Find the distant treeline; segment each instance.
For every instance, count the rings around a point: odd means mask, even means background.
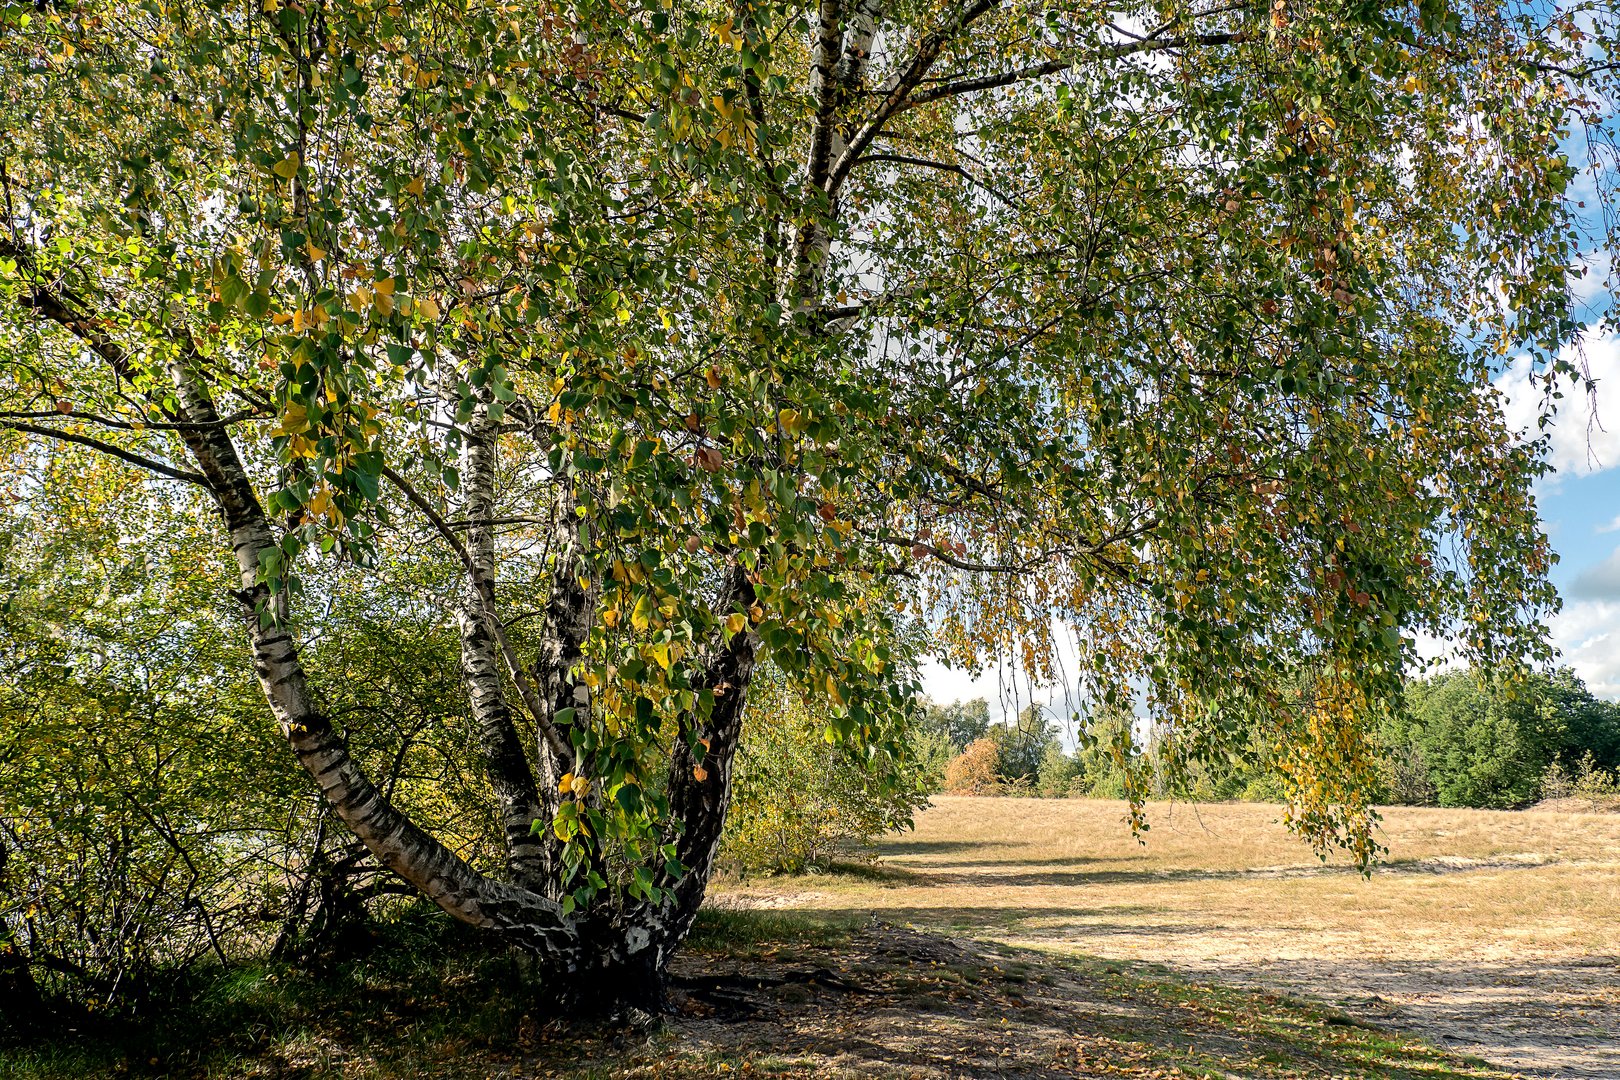
[[[1379,719],[1374,733],[1381,758],[1379,801],[1396,804],[1510,809],[1548,798],[1579,796],[1600,804],[1620,796],[1615,773],[1620,766],[1620,704],[1596,698],[1573,672],[1564,668],[1551,675],[1534,675],[1510,684],[1484,681],[1468,670],[1449,672],[1410,682],[1403,711]],[[986,701],[926,705],[920,748],[942,790],[954,793],[1119,798],[1127,794],[1130,770],[1150,798],[1279,801],[1285,794],[1267,746],[1258,740],[1247,753],[1224,763],[1178,759],[1176,743],[1162,732],[1134,731],[1128,760],[1117,748],[1131,719],[1106,715],[1083,720],[1078,749],[1067,752],[1052,714],[1036,706],[1023,710],[1013,724],[993,721]]]

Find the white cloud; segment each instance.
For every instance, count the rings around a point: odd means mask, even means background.
[[[1620,531],[1620,516],[1616,516],[1613,520],[1606,524],[1596,527],[1595,531],[1600,534]]]
[[[1620,338],[1611,335],[1585,340],[1582,346],[1567,348],[1562,357],[1585,370],[1597,385],[1589,395],[1584,387],[1564,387],[1564,397],[1558,403],[1550,428],[1549,461],[1560,474],[1588,475],[1620,465]],[[1532,381],[1530,359],[1521,356],[1493,383],[1502,396],[1502,408],[1509,427],[1530,438],[1539,434],[1538,422],[1544,402],[1543,383]]]
[[[1580,600],[1620,600],[1620,548],[1617,548],[1609,557],[1581,571],[1573,581],[1568,592],[1570,597]]]
[[[1586,600],[1569,603],[1550,625],[1554,642],[1562,651],[1561,662],[1573,668],[1595,695],[1612,700],[1620,700],[1620,600]]]

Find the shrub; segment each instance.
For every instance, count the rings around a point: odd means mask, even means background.
[[[1588,751],[1578,763],[1570,788],[1571,795],[1588,803],[1593,810],[1609,809],[1620,797],[1620,780],[1615,773],[1601,767],[1592,752]]]
[[[975,740],[949,762],[945,770],[944,785],[946,791],[955,794],[980,795],[992,794],[999,789],[1001,778],[999,767],[1000,750],[996,741],[987,736]]]
[[[1048,797],[1067,797],[1081,793],[1082,765],[1077,757],[1066,752],[1058,742],[1054,741],[1047,746],[1037,773],[1036,790],[1040,795]]]
[[[750,705],[733,777],[733,800],[723,840],[723,859],[732,869],[748,873],[799,873],[857,852],[883,833],[909,827],[915,810],[926,803],[935,763],[917,754],[917,730],[878,733],[870,740],[827,742],[825,721],[812,713],[773,668],[758,672],[750,689]]]
[[[6,998],[120,1010],[139,1003],[157,982],[201,961],[242,958],[281,943],[285,952],[332,939],[309,935],[313,928],[341,931],[366,912],[365,898],[402,887],[374,859],[349,855],[347,831],[329,827],[308,777],[294,763],[268,719],[261,689],[240,663],[235,611],[217,607],[222,571],[181,538],[197,538],[195,519],[159,503],[139,528],[172,532],[177,544],[163,557],[143,553],[94,502],[95,487],[79,511],[45,519],[0,511],[0,1024]],[[452,794],[483,782],[457,685],[455,638],[426,611],[367,610],[359,590],[334,590],[306,653],[334,690],[323,705],[392,796],[474,862],[485,861],[499,833]]]

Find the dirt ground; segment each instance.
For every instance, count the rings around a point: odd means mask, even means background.
[[[929,1080],[1128,1078],[1146,1080],[1509,1080],[1511,1074],[1331,1010],[1310,1008],[1278,996],[1174,978],[1154,966],[1056,957],[1041,951],[911,930],[871,918],[854,928],[837,921],[799,940],[740,923],[687,950],[677,962],[673,1015],[646,1044],[611,1043],[590,1048],[566,1073],[549,1068],[544,1035],[530,1046],[539,1053],[505,1077],[619,1078],[741,1076]],[[738,949],[739,938],[772,943]]]
[[[883,843],[879,861],[865,873],[731,884],[715,899],[742,908],[815,910],[847,917],[869,912],[886,921],[972,940],[1064,954],[1163,964],[1184,977],[1299,995],[1383,1028],[1413,1032],[1431,1042],[1532,1077],[1620,1079],[1620,815],[1556,811],[1500,812],[1392,808],[1385,812],[1386,863],[1367,880],[1345,865],[1319,862],[1280,826],[1278,807],[1247,805],[1161,807],[1143,845],[1128,836],[1119,803],[1085,800],[941,798],[918,818],[916,830]]]

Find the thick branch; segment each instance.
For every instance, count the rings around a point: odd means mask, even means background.
[[[904,104],[904,108],[912,108],[945,98],[995,89],[1067,71],[1087,60],[1100,59],[1119,59],[1138,54],[1174,50],[1194,46],[1207,47],[1242,43],[1252,39],[1247,33],[1212,33],[1178,38],[1149,38],[1087,51],[1012,70],[958,80],[929,87],[912,94]]]
[[[500,624],[494,616],[496,571],[494,529],[483,522],[493,515],[496,465],[496,427],[487,403],[479,402],[471,418],[463,475],[464,511],[473,524],[468,533],[467,547],[474,572],[464,582],[456,613],[461,640],[462,676],[479,734],[485,769],[498,802],[506,838],[508,866],[513,880],[539,891],[546,891],[553,880],[549,829],[545,829],[555,810],[543,802],[500,680],[499,646],[492,629]],[[547,792],[555,792],[558,775],[553,754],[543,754]]]
[[[0,426],[19,431],[85,446],[165,477],[209,488],[208,480],[201,474],[176,468],[91,437],[9,419],[0,419]]]
[[[656,945],[667,951],[679,944],[691,927],[712,872],[732,794],[733,763],[741,736],[747,689],[753,676],[758,640],[750,629],[733,635],[728,642],[715,641],[712,655],[696,688],[714,694],[714,705],[706,722],[698,725],[694,716],[684,716],[671,753],[667,785],[671,819],[684,826],[676,841],[676,860],[686,869],[679,875],[661,872],[659,882],[672,891]],[[731,565],[717,610],[746,610],[755,600],[754,588],[742,566]]]
[[[912,92],[923,80],[948,44],[972,23],[996,6],[997,0],[973,0],[958,10],[942,26],[926,35],[919,43],[912,57],[880,89],[883,98],[874,114],[848,141],[841,154],[826,176],[823,186],[829,194],[836,191],[854,163],[891,118],[903,108]]]

